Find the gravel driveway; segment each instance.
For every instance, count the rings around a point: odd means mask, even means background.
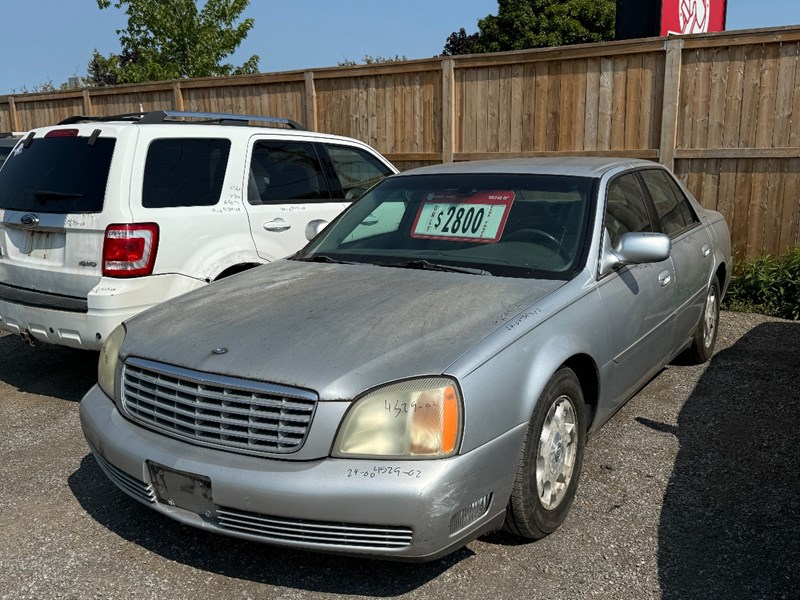
[[[490,534],[441,561],[424,564],[387,563],[304,553],[234,540],[181,526],[127,498],[107,480],[89,454],[78,425],[78,401],[95,380],[96,355],[54,347],[29,348],[8,335],[0,339],[0,599],[103,598],[269,598],[274,599],[371,597],[516,599],[521,598],[798,598],[800,581],[800,324],[754,315],[723,313],[716,356],[705,367],[669,366],[619,412],[587,445],[584,470],[573,510],[562,529],[542,541],[525,545],[502,533]]]

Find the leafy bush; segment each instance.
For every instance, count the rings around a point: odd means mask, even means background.
[[[781,257],[767,256],[737,264],[734,269],[723,308],[736,311],[755,312],[788,319],[800,320],[800,246],[796,246],[787,254]]]

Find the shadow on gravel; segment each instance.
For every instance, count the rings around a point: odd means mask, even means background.
[[[23,392],[77,402],[97,380],[97,367],[98,353],[45,344],[32,348],[15,336],[7,335],[0,337],[0,380]]]
[[[663,598],[794,598],[800,588],[800,411],[800,323],[767,323],[754,328],[733,346],[716,354],[679,415],[677,434],[681,445],[664,499],[659,528],[659,576]]]
[[[228,577],[304,591],[382,597],[397,596],[417,589],[440,575],[452,566],[473,554],[469,549],[462,549],[438,561],[411,565],[402,563],[351,558],[297,551],[240,540],[182,525],[138,503],[117,489],[100,469],[91,454],[84,457],[78,470],[69,477],[69,486],[82,507],[96,521],[123,538],[172,561]]]

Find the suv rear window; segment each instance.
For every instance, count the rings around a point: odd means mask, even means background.
[[[116,140],[112,138],[98,138],[90,145],[87,137],[54,137],[50,138],[34,138],[27,148],[20,147],[20,151],[9,156],[0,172],[0,209],[62,214],[100,212],[102,208],[111,161]]]
[[[230,140],[222,139],[190,138],[192,139],[170,138],[155,140],[149,145],[144,174],[142,205],[146,208],[156,208],[194,206],[208,206],[217,204],[220,198],[231,145]]]

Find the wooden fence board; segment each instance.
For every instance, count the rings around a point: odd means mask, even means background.
[[[598,104],[598,126],[597,149],[611,149],[611,142],[613,99],[614,63],[613,58],[603,57],[601,61],[600,82]]]
[[[585,114],[583,150],[596,150],[598,146],[599,113],[600,99],[600,81],[601,75],[599,58],[587,59],[585,95]]]
[[[709,106],[711,82],[711,72],[714,49],[703,49],[697,51],[697,59],[695,75],[696,79],[691,111],[692,117],[692,130],[689,147],[696,148],[708,147]]]
[[[694,102],[697,83],[698,57],[698,51],[684,51],[682,56],[680,80],[680,89],[676,142],[676,148],[686,148],[691,147],[692,133],[694,118]]]
[[[627,56],[626,76],[624,130],[624,148],[638,148],[640,135],[640,120],[642,109],[642,54]]]
[[[726,101],[728,86],[728,74],[730,63],[730,57],[728,48],[720,48],[712,50],[712,59],[710,97],[708,107],[708,132],[705,146],[709,148],[718,148],[723,147]]]
[[[547,140],[549,125],[548,95],[549,91],[549,63],[543,62],[535,65],[535,93],[534,144],[532,150],[537,151],[541,151],[547,149]]]
[[[794,89],[798,58],[798,43],[781,45],[779,60],[774,110],[774,127],[772,139],[770,145],[774,147],[788,146],[791,128]]]
[[[616,150],[625,148],[625,122],[627,110],[626,98],[627,84],[627,57],[615,57],[612,84],[611,126],[610,149]]]
[[[776,89],[779,67],[780,46],[776,44],[765,46],[761,66],[761,72],[759,88],[759,100],[757,116],[755,147],[770,147],[775,124],[775,109]]]
[[[519,151],[532,151],[535,147],[535,133],[537,125],[536,118],[537,91],[536,66],[532,64],[521,65],[523,96],[523,106],[521,128],[521,146]]]
[[[723,136],[722,147],[733,148],[738,146],[742,108],[744,79],[744,66],[746,57],[747,47],[739,46],[730,50],[727,80],[727,85],[724,91],[725,102],[723,124]]]

